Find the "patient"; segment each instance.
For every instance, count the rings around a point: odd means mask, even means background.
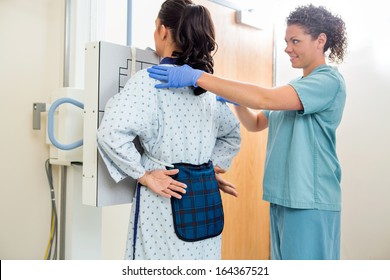
[[[156,89],[155,86],[158,81],[150,78],[146,70],[141,70],[130,79],[123,90],[111,98],[106,106],[104,116],[98,131],[98,147],[112,177],[117,182],[129,176],[138,180],[136,195],[131,211],[125,259],[221,259],[221,233],[223,226],[223,218],[222,203],[218,187],[235,196],[235,191],[229,183],[219,179],[213,169],[223,171],[229,168],[232,160],[239,150],[241,138],[239,122],[226,104],[216,101],[215,95],[200,88],[166,89]],[[194,4],[189,0],[167,0],[162,5],[155,22],[156,26],[154,37],[157,54],[162,58],[161,63],[173,67],[186,64],[209,73],[213,73],[213,62],[212,53],[216,48],[214,28],[209,11],[203,6]],[[144,151],[141,157],[134,145],[133,140],[138,136]],[[191,215],[179,215],[186,208],[191,207]],[[194,201],[195,205],[187,205]]]

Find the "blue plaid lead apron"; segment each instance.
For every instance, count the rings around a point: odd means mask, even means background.
[[[187,185],[186,193],[182,195],[182,199],[171,198],[173,220],[175,232],[179,239],[189,242],[199,241],[205,239],[217,236],[222,233],[224,225],[224,215],[222,201],[217,180],[216,182],[214,167],[211,161],[200,165],[195,165],[184,163],[169,164],[161,161],[153,157],[144,150],[145,155],[155,162],[166,166],[167,169],[179,169],[179,173],[173,176],[174,179]],[[133,259],[135,259],[136,244],[137,234],[141,184],[138,183],[136,193],[135,221],[133,237]]]
[[[175,169],[179,169],[179,173],[171,177],[176,180],[186,184],[187,186],[186,192],[181,199],[171,198],[172,212],[175,231],[178,237],[182,240],[191,242],[213,237],[217,236],[221,234],[224,226],[224,217],[222,201],[212,162],[210,161],[201,165],[195,165],[183,163],[179,163],[173,164]],[[173,169],[169,167],[167,169]]]

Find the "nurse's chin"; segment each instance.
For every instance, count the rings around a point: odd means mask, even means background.
[[[296,64],[292,63],[291,62],[291,67],[296,69],[300,69],[303,67],[299,65],[295,63]]]

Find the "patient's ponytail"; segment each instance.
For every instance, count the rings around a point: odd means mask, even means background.
[[[214,25],[209,12],[204,6],[198,5],[194,5],[190,0],[168,0],[163,3],[159,15],[161,23],[171,29],[174,40],[180,50],[171,54],[178,59],[177,65],[187,64],[193,68],[202,70],[208,73],[214,73],[214,61],[212,56],[212,52],[216,51],[217,45],[215,41],[215,34]],[[194,89],[194,94],[199,95],[206,91],[199,87]]]

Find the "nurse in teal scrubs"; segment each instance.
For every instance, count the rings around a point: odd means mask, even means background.
[[[270,202],[271,240],[271,257],[278,260],[289,259],[340,259],[341,170],[336,151],[336,130],[341,121],[346,98],[345,81],[336,68],[326,64],[326,57],[331,62],[342,63],[346,51],[347,43],[345,23],[339,16],[331,13],[323,7],[309,5],[297,7],[286,19],[287,26],[285,36],[286,45],[285,52],[289,55],[292,67],[302,69],[303,74],[286,85],[273,88],[269,88],[225,79],[185,66],[167,68],[159,65],[148,69],[150,77],[163,81],[155,87],[161,88],[190,86],[201,87],[218,95],[220,100],[237,103],[234,109],[242,124],[250,131],[259,131],[268,128],[268,138],[263,187],[263,199]],[[255,112],[247,108],[263,109]]]

